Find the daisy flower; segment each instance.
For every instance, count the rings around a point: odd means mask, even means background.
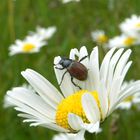
[[[62,0],[63,3],[66,4],[64,3],[75,2],[80,2],[80,0]]]
[[[129,36],[135,37],[139,37],[140,35],[140,16],[134,15],[133,15],[129,18],[125,19],[125,21],[120,24],[120,30],[124,33]]]
[[[97,31],[93,31],[91,34],[91,38],[92,36],[93,41],[101,44],[107,43],[108,39],[108,38],[103,30],[95,30]]]
[[[140,102],[140,92],[137,93],[126,98],[123,102],[118,105],[118,108],[123,109],[130,109],[133,104],[139,104]],[[133,80],[132,80],[128,82],[124,82],[124,85],[123,83],[122,89],[126,87],[127,86],[129,86],[132,82],[133,84]]]
[[[30,32],[31,35],[36,36],[39,38],[41,39],[39,40],[47,40],[51,38],[56,31],[56,27],[54,26],[50,26],[52,27],[45,28],[38,26],[37,25],[36,32]]]
[[[35,53],[40,51],[40,48],[47,44],[46,42],[41,40],[35,36],[27,36],[27,38],[23,40],[17,40],[16,39],[15,44],[11,45],[9,48],[9,55],[14,55],[20,53]]]
[[[111,48],[115,47],[118,48],[125,47],[129,47],[133,45],[137,45],[140,44],[140,38],[139,40],[136,38],[124,35],[125,34],[121,34],[123,35],[117,36],[109,40],[107,45],[105,46]]]
[[[8,102],[11,106],[15,106],[16,110],[22,112],[18,115],[25,118],[24,122],[30,122],[31,126],[35,126],[39,125],[61,132],[78,134],[74,137],[80,136],[86,130],[91,133],[99,131],[99,123],[102,122],[117,108],[118,104],[128,97],[140,91],[140,81],[136,81],[122,89],[122,85],[125,77],[130,67],[132,62],[128,60],[131,53],[130,49],[126,51],[122,48],[116,51],[113,47],[105,56],[100,66],[99,67],[98,49],[96,46],[91,53],[92,54],[88,54],[86,47],[82,47],[79,52],[76,48],[71,50],[69,58],[73,60],[80,60],[84,57],[87,56],[84,60],[80,62],[88,69],[88,76],[85,81],[81,81],[74,79],[75,84],[79,85],[81,88],[81,90],[72,83],[70,74],[66,73],[60,86],[61,92],[56,89],[48,80],[38,73],[30,69],[27,69],[20,74],[26,79],[36,92],[36,94],[25,88],[21,87],[13,88],[12,90],[8,91],[5,98],[5,102]],[[54,67],[55,72],[58,83],[60,84],[62,77],[66,70],[55,69],[56,66],[62,68],[59,64],[61,57],[59,56],[54,58],[54,62],[55,66]]]

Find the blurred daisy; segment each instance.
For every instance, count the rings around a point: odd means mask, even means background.
[[[47,44],[46,42],[41,40],[35,36],[27,36],[27,38],[23,40],[17,40],[16,39],[15,44],[11,45],[9,48],[9,55],[14,55],[20,53],[35,53],[40,51],[40,48]]]
[[[140,16],[134,15],[133,15],[129,18],[125,19],[125,21],[120,24],[120,30],[124,33],[129,36],[136,37],[140,36]]]
[[[140,102],[140,92],[137,93],[126,98],[123,102],[118,105],[118,108],[123,109],[130,109],[133,104],[139,104]],[[133,83],[133,80],[129,81],[131,82],[124,82],[123,87],[122,89],[126,87],[127,86],[128,86]]]
[[[80,0],[62,0],[63,3],[74,2],[80,2]]]
[[[39,38],[41,39],[39,40],[47,40],[51,38],[56,31],[56,27],[54,26],[50,26],[52,27],[44,28],[39,26],[36,28],[36,32],[30,32],[30,34],[38,37]]]
[[[79,85],[82,89],[81,90],[72,83],[70,74],[66,73],[60,87],[61,93],[46,79],[38,73],[30,69],[25,70],[21,73],[24,78],[29,82],[36,92],[36,94],[31,91],[31,90],[21,87],[14,88],[10,91],[8,91],[4,101],[11,104],[11,106],[15,106],[15,110],[22,112],[18,115],[25,118],[24,122],[30,122],[31,126],[35,126],[39,125],[61,132],[65,132],[78,134],[74,136],[77,137],[83,134],[86,130],[91,133],[95,132],[99,132],[99,123],[104,121],[116,108],[120,102],[121,102],[129,96],[133,95],[135,93],[140,92],[140,81],[134,82],[122,89],[122,84],[127,72],[130,67],[132,62],[128,60],[131,53],[130,49],[124,52],[124,49],[122,48],[115,52],[115,48],[111,49],[105,56],[99,68],[98,48],[96,46],[93,50],[89,56],[86,47],[82,47],[79,52],[76,48],[71,50],[70,55],[70,59],[76,60],[78,56],[80,61],[83,57],[88,56],[81,63],[87,67],[88,71],[88,75],[87,80],[81,81],[74,79],[75,84]],[[58,68],[61,57],[59,56],[54,58],[54,68],[58,83],[60,84],[63,75],[66,70],[60,70],[55,68],[56,64]]]
[[[105,46],[111,48],[115,47],[118,48],[125,47],[129,47],[133,45],[137,45],[140,44],[140,38],[139,40],[136,38],[124,35],[119,35],[121,36],[117,36],[109,40],[107,45]]]
[[[101,44],[107,43],[108,39],[108,38],[104,31],[102,30],[97,30],[91,33],[91,38],[92,36],[93,41]]]

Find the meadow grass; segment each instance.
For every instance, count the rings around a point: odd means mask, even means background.
[[[55,132],[44,128],[38,127],[31,127],[27,124],[22,123],[22,119],[17,117],[17,113],[12,109],[3,109],[3,98],[7,90],[11,89],[13,87],[22,85],[25,81],[19,73],[27,68],[31,68],[37,71],[47,78],[52,83],[57,87],[58,87],[54,73],[53,68],[53,60],[55,56],[59,55],[64,56],[68,56],[70,49],[75,47],[79,48],[84,45],[87,46],[89,53],[96,44],[92,40],[90,34],[92,30],[99,29],[104,29],[110,37],[114,36],[120,33],[118,26],[119,23],[127,17],[128,17],[132,14],[140,14],[140,0],[112,0],[113,2],[112,9],[108,6],[109,0],[82,0],[78,3],[71,3],[64,5],[58,0],[0,0],[0,29],[1,33],[0,40],[0,140],[51,140],[51,138]],[[122,139],[129,140],[140,140],[140,112],[134,107],[129,111],[118,111],[108,118],[101,126],[103,127],[103,132],[97,136],[90,134],[86,135],[87,140],[91,140],[95,139],[102,140],[118,140]],[[34,54],[19,54],[12,57],[8,56],[8,47],[17,39],[23,39],[27,35],[28,31],[34,31],[37,25],[42,25],[40,26],[46,27],[54,25],[57,27],[57,31],[53,37],[49,40],[48,45],[43,47],[40,53]],[[131,48],[133,51],[131,59],[133,60],[133,64],[128,74],[127,79],[140,79],[140,60],[139,62],[140,54],[140,50],[139,46]],[[102,59],[105,53],[100,45],[99,47],[100,51],[100,59]],[[113,117],[117,112],[121,115],[115,119]]]

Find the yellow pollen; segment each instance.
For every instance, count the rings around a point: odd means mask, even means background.
[[[127,46],[133,45],[135,41],[135,38],[129,37],[124,40],[124,44]]]
[[[82,118],[83,122],[89,123],[88,119],[87,119],[82,107],[81,98],[84,93],[88,93],[92,95],[95,99],[99,107],[99,103],[98,94],[96,91],[92,92],[89,92],[85,90],[81,90],[69,96],[61,101],[57,108],[56,115],[56,123],[60,126],[66,129],[69,129],[71,131],[75,131],[69,126],[68,121],[68,115],[69,113],[73,113],[77,115]]]
[[[106,43],[108,41],[108,37],[105,35],[100,35],[98,38],[98,42],[101,43]]]
[[[35,45],[30,43],[26,43],[25,45],[24,43],[23,50],[24,52],[28,52],[32,51],[35,47]]]
[[[138,23],[137,22],[136,27],[140,28],[140,23]]]

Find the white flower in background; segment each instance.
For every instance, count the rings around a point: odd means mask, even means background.
[[[9,55],[14,55],[20,53],[35,53],[40,51],[40,48],[47,44],[46,42],[41,40],[35,36],[27,36],[27,38],[23,40],[17,40],[16,39],[15,44],[11,45],[9,48]]]
[[[82,47],[79,52],[76,48],[71,50],[70,55],[70,59],[74,60],[78,57],[80,61],[82,57],[88,56],[81,62],[88,70],[88,75],[87,80],[81,81],[74,79],[75,84],[79,85],[81,88],[81,90],[72,83],[70,74],[66,73],[60,87],[61,93],[46,79],[38,73],[30,69],[28,69],[22,72],[23,77],[29,82],[36,92],[36,94],[31,91],[31,90],[21,87],[14,88],[10,91],[8,91],[4,101],[11,104],[16,110],[22,112],[18,115],[25,118],[24,122],[30,122],[31,126],[35,126],[39,125],[61,132],[65,132],[77,134],[75,137],[78,137],[83,134],[86,130],[91,133],[95,132],[99,132],[99,122],[102,122],[117,108],[118,104],[128,97],[135,93],[140,92],[140,81],[134,82],[122,89],[122,85],[125,77],[130,67],[132,62],[128,60],[131,53],[130,49],[126,51],[122,48],[115,52],[115,48],[111,49],[105,56],[100,66],[99,67],[98,49],[99,48],[95,47],[89,56],[86,47]],[[54,59],[54,68],[58,83],[60,83],[62,76],[66,70],[60,70],[55,68],[56,64],[59,68],[59,64],[61,57],[59,56]]]
[[[104,31],[102,30],[95,30],[97,31],[93,31],[91,34],[91,38],[92,36],[93,41],[101,44],[107,43],[108,39],[108,38]]]
[[[120,24],[120,30],[124,33],[129,36],[136,37],[138,37],[139,39],[140,35],[140,16],[134,15],[133,15],[129,18],[125,19],[125,21]]]
[[[106,47],[111,48],[115,47],[118,48],[125,47],[129,47],[133,45],[137,45],[140,44],[140,39],[139,39],[132,37],[124,35],[119,35],[121,36],[117,36],[109,40],[107,45],[106,46]]]
[[[56,31],[56,27],[54,26],[50,26],[52,27],[45,28],[38,26],[37,25],[36,32],[30,32],[31,35],[36,36],[39,38],[41,39],[39,40],[47,40],[51,38]]]
[[[80,0],[62,0],[63,3],[76,2],[80,2]]]
[[[123,109],[130,109],[133,104],[139,104],[140,102],[140,92],[137,93],[126,98],[123,102],[118,105],[118,108]],[[128,86],[133,83],[133,80],[132,80],[128,82],[124,82],[122,89],[126,87],[127,86]]]

